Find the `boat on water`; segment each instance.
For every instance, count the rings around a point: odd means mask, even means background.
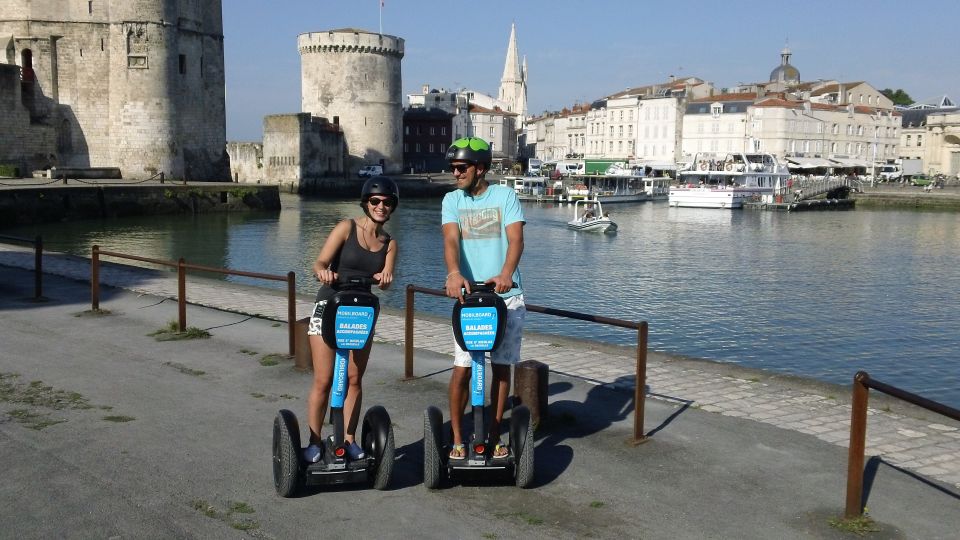
[[[785,186],[790,175],[786,165],[780,164],[773,155],[762,153],[731,153],[724,155],[713,153],[698,153],[687,170],[679,171],[678,184],[669,188],[668,202],[670,206],[685,207],[733,209],[742,208],[744,201],[755,201],[773,203],[775,190]]]
[[[668,198],[671,178],[664,176],[658,177],[644,177],[643,182],[643,188],[650,200],[665,200]]]
[[[615,233],[617,230],[617,224],[612,221],[607,213],[603,211],[601,202],[596,199],[584,199],[575,201],[573,208],[573,219],[567,222],[568,228],[579,231],[583,231],[609,233]]]
[[[643,177],[635,176],[607,175],[578,175],[570,177],[566,184],[565,193],[567,201],[574,201],[592,199],[608,204],[617,203],[642,202],[651,199],[644,188]]]

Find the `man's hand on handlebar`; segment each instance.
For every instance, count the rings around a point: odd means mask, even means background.
[[[462,305],[463,301],[464,289],[468,295],[470,292],[470,283],[458,272],[453,272],[448,275],[445,282],[445,291],[447,296],[451,298],[457,298]]]
[[[494,292],[499,293],[507,293],[513,286],[512,275],[505,275],[500,274],[485,281],[484,283],[489,284],[494,286]]]

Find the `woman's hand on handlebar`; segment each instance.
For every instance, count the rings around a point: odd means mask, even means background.
[[[329,269],[320,269],[316,274],[316,278],[325,285],[330,285],[337,281],[338,277],[337,273]]]
[[[393,273],[389,272],[384,271],[384,272],[377,273],[372,276],[374,279],[378,280],[378,285],[381,290],[387,289],[391,284],[393,280]]]

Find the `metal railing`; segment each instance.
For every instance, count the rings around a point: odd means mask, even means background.
[[[276,281],[287,282],[288,349],[291,356],[295,355],[296,290],[295,279],[295,274],[292,270],[285,276],[234,270],[187,263],[182,257],[175,261],[160,260],[110,251],[102,250],[95,244],[92,248],[91,265],[91,305],[93,310],[99,310],[99,284],[100,256],[108,256],[139,261],[164,266],[177,268],[178,279],[178,326],[180,332],[184,332],[186,328],[186,270],[202,271]]]
[[[847,482],[845,518],[855,518],[863,514],[863,493],[864,461],[866,437],[868,393],[871,388],[938,414],[960,421],[960,410],[923,397],[871,378],[866,371],[860,371],[855,374],[853,384]]]
[[[35,255],[34,262],[34,299],[38,300],[42,298],[42,276],[43,244],[42,237],[38,235],[33,240],[26,238],[4,235],[0,235],[0,241],[4,241],[21,244],[29,244],[34,246]]]
[[[644,427],[648,326],[646,321],[636,322],[551,308],[526,303],[527,311],[630,329],[637,330],[636,365],[636,374],[634,398],[634,419],[633,444],[640,444],[647,441]],[[405,324],[404,379],[413,379],[414,319],[414,293],[418,292],[435,296],[446,297],[445,291],[407,284],[405,304]]]

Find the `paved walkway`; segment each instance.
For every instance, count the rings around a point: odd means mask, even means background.
[[[648,359],[648,397],[682,403],[727,416],[744,418],[807,434],[845,448],[849,439],[850,389],[723,364],[686,359],[651,352]],[[867,439],[867,454],[881,456],[886,462],[960,488],[960,423],[871,391]],[[546,362],[552,371],[582,378],[593,383],[633,388],[635,361],[634,350],[528,332],[524,340],[524,358]],[[193,277],[187,277],[187,294],[189,303],[285,321],[286,303],[282,292]],[[106,263],[100,272],[101,283],[159,297],[176,297],[176,280],[174,274]],[[449,355],[452,339],[448,325],[420,318],[415,321],[414,347]],[[44,272],[89,282],[89,259],[50,253],[44,257]],[[402,345],[404,332],[403,317],[385,310],[378,321],[376,340]],[[33,265],[32,248],[0,244],[0,265],[32,269]],[[297,318],[308,316],[312,306],[309,295],[297,296]]]

